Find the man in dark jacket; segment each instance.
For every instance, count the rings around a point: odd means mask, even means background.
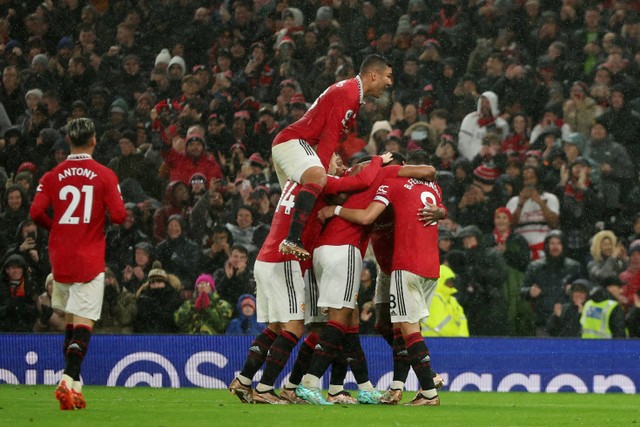
[[[564,304],[556,303],[554,306],[554,311],[547,321],[547,331],[551,336],[558,337],[581,337],[581,327],[580,320],[584,306],[589,296],[589,282],[584,279],[576,279],[571,286],[571,301]]]
[[[549,317],[553,312],[554,304],[568,302],[567,289],[570,278],[582,277],[580,264],[576,261],[565,256],[564,251],[564,240],[561,230],[552,230],[544,240],[544,246],[545,258],[534,261],[526,269],[521,289],[521,293],[524,298],[532,303],[534,307],[536,330],[536,336],[547,336],[545,327]]]
[[[483,234],[479,227],[471,225],[461,229],[457,236],[463,240],[465,259],[465,263],[460,275],[459,287],[457,296],[467,315],[470,336],[491,336],[507,334],[507,306],[506,293],[507,265],[501,254],[494,248],[490,248],[480,245]]]

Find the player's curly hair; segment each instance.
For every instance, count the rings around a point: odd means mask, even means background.
[[[88,118],[77,118],[70,121],[67,127],[67,136],[71,145],[79,147],[87,145],[92,137],[94,137],[96,133],[94,124],[92,120]]]

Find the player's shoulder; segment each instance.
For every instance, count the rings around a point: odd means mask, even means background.
[[[331,91],[335,93],[343,96],[347,96],[350,98],[355,97],[359,99],[359,88],[357,80],[354,78],[350,78],[333,84],[331,87]]]

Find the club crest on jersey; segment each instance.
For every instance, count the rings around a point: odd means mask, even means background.
[[[377,194],[384,195],[386,195],[388,192],[388,185],[380,185],[377,191]]]
[[[306,304],[302,303],[300,305],[300,311],[303,312],[305,311],[305,305]]]
[[[343,120],[342,119],[342,124],[343,128],[347,128],[347,123],[348,123],[350,119],[355,118],[356,115],[355,115],[353,110],[347,110],[345,114],[345,116]]]

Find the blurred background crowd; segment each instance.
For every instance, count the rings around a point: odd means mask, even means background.
[[[608,323],[601,337],[640,336],[640,91],[640,0],[378,0],[233,0],[86,0],[34,1],[4,0],[0,2],[0,192],[3,196],[0,211],[0,332],[64,331],[63,315],[50,307],[51,280],[46,235],[27,215],[39,178],[66,157],[65,125],[70,118],[90,117],[98,130],[95,159],[113,169],[120,180],[128,215],[124,224],[107,228],[107,279],[103,316],[95,330],[107,333],[258,333],[252,264],[268,230],[280,193],[270,159],[271,142],[278,131],[301,117],[315,99],[332,83],[355,76],[363,56],[378,52],[393,63],[395,85],[379,99],[367,99],[339,153],[346,165],[387,150],[418,156],[436,166],[450,216],[440,224],[441,277],[431,319],[422,326],[424,335],[585,336],[585,312],[605,314]],[[373,333],[376,263],[366,260],[359,297],[363,333]]]

